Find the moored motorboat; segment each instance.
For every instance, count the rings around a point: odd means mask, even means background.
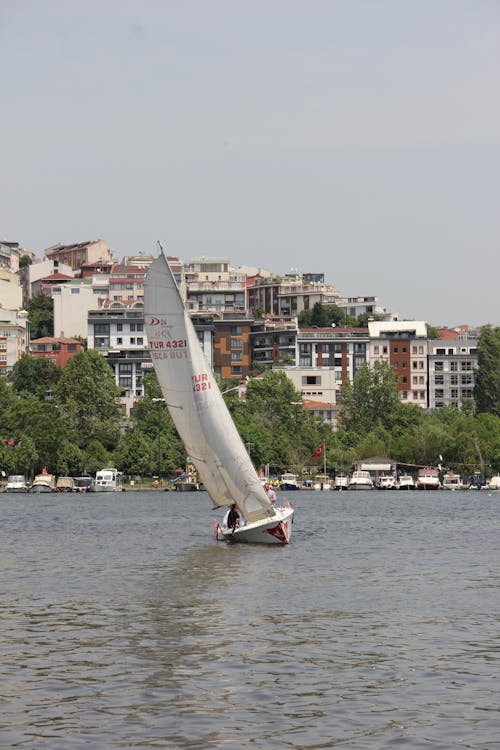
[[[416,486],[415,487],[415,482],[413,476],[404,471],[399,477],[397,484],[397,488],[400,490],[415,490]]]
[[[24,475],[11,475],[7,477],[7,482],[5,486],[3,491],[9,493],[23,493],[28,492],[29,486]]]
[[[340,491],[343,490],[347,489],[348,485],[348,477],[342,474],[340,474],[335,476],[334,485],[333,489]]]
[[[120,472],[115,468],[107,468],[96,472],[95,480],[89,488],[89,492],[109,492],[122,491],[122,480]]]
[[[349,481],[347,489],[351,491],[368,490],[374,489],[374,485],[373,481],[369,472],[365,470],[358,470],[354,471]]]
[[[489,490],[493,490],[495,491],[500,490],[500,475],[496,475],[492,477],[491,478],[488,483],[488,488]]]
[[[442,478],[442,490],[460,490],[464,488],[460,475],[457,474],[449,470]]]
[[[299,490],[298,475],[290,472],[284,472],[280,478],[279,489],[283,491],[290,491]]]
[[[435,490],[440,489],[441,485],[439,477],[439,470],[434,467],[423,467],[418,470],[418,473],[416,486],[418,490]]]
[[[56,483],[56,488],[58,492],[71,492],[73,488],[74,482],[73,478],[68,476],[59,476]]]
[[[384,475],[379,478],[378,488],[382,490],[391,490],[397,488],[396,481],[395,477],[391,475]]]
[[[88,492],[93,482],[93,478],[89,475],[84,475],[78,476],[73,477],[73,483],[72,492]]]
[[[319,474],[314,477],[313,483],[313,490],[330,490],[332,486],[330,477],[325,474]]]
[[[50,493],[56,491],[56,479],[54,475],[48,472],[44,466],[40,474],[36,475],[29,489],[29,493]]]

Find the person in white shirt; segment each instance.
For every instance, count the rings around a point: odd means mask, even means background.
[[[274,490],[271,486],[269,482],[264,483],[264,488],[268,498],[271,503],[276,503],[277,497],[276,499],[276,494]]]

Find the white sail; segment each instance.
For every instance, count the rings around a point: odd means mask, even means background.
[[[145,282],[145,320],[149,349],[164,399],[187,452],[193,461],[201,479],[215,506],[231,505],[234,501],[247,523],[273,517],[276,513],[265,492],[260,480],[230,415],[185,307],[169,264],[162,253],[149,267]]]

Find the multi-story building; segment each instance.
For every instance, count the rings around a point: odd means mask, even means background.
[[[107,300],[101,309],[88,311],[88,348],[100,351],[107,360],[113,372],[116,385],[120,388],[123,410],[128,416],[133,405],[144,393],[142,380],[145,371],[151,369],[152,365],[147,346],[147,341],[144,331],[144,314],[142,302],[112,301]]]
[[[296,336],[298,328],[296,317],[268,317],[256,319],[253,324],[250,336],[250,360],[252,365],[263,365],[269,367],[283,363],[296,364]]]
[[[56,337],[66,336],[86,338],[88,333],[88,313],[102,306],[108,298],[107,276],[96,275],[95,277],[72,279],[67,283],[52,287],[52,293],[54,316],[54,333]]]
[[[61,262],[57,258],[49,260],[45,259],[36,261],[22,268],[19,273],[23,291],[23,304],[25,308],[32,297],[40,292],[44,279],[57,278],[61,275],[66,280],[73,278],[75,274],[70,265]]]
[[[227,259],[210,259],[200,258],[189,261],[184,269],[187,292],[187,308],[193,311],[220,313],[225,311],[234,312],[244,312],[247,307],[246,283],[247,279],[246,274],[231,268]]]
[[[115,264],[112,267],[109,279],[109,298],[111,302],[123,302],[132,303],[139,302],[143,303],[144,299],[144,281],[147,270],[146,266],[125,265]]]
[[[386,308],[380,305],[377,296],[369,295],[362,296],[339,298],[336,305],[345,311],[346,316],[357,318],[362,315],[375,316],[379,319],[386,320],[398,320],[398,314],[390,311]]]
[[[331,285],[327,285],[322,282],[304,280],[312,276],[305,274],[266,278],[256,277],[248,288],[248,307],[250,311],[261,309],[267,314],[279,317],[283,316],[288,317],[297,316],[301,311],[313,308],[316,303],[325,304],[336,304],[340,296],[338,291]]]
[[[3,269],[0,265],[0,306],[11,310],[20,309],[23,304],[23,298],[22,289],[20,282],[19,274]]]
[[[113,262],[112,252],[106,242],[102,240],[95,240],[77,243],[67,244],[56,244],[44,250],[45,257],[50,260],[58,260],[62,263],[69,265],[75,272],[80,272],[81,266],[85,264],[101,262]]]
[[[69,359],[84,349],[84,344],[80,341],[72,338],[60,337],[43,337],[38,339],[32,339],[30,343],[30,356],[34,358],[41,358],[46,359],[58,367],[63,368]]]
[[[282,367],[292,381],[296,389],[300,391],[304,400],[310,400],[331,405],[333,409],[338,402],[340,389],[345,382],[354,378],[359,368],[368,363],[369,349],[368,329],[363,328],[311,328],[299,329],[296,334],[296,342],[295,365]],[[332,424],[335,417],[332,412]]]
[[[10,310],[0,307],[0,375],[4,376],[9,374],[16,363],[24,353],[29,351],[29,320],[26,311]]]
[[[253,320],[244,313],[235,313],[226,312],[213,318],[214,341],[213,364],[213,369],[222,379],[243,378],[248,374],[251,368],[251,347],[250,342]]]
[[[397,377],[397,386],[401,400],[427,408],[427,330],[426,323],[421,321],[368,321],[368,327],[370,338],[370,364],[379,361],[389,362]]]
[[[473,398],[474,394],[475,372],[477,368],[477,339],[469,339],[458,338],[454,339],[428,340],[428,362],[429,374],[428,378],[429,408],[434,409],[444,406],[450,406],[460,409],[462,408],[463,400]]]

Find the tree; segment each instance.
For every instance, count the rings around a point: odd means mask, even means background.
[[[389,363],[377,361],[372,369],[367,365],[360,368],[352,382],[347,381],[342,390],[339,416],[341,428],[360,434],[366,434],[379,423],[385,427],[391,426],[394,415],[399,407],[399,400],[397,390],[397,379]]]
[[[31,298],[28,304],[28,308],[30,325],[30,338],[35,339],[54,335],[54,325],[53,302],[52,297],[42,293]]]
[[[15,364],[9,376],[9,380],[12,384],[14,391],[19,394],[24,392],[33,394],[40,400],[45,400],[48,390],[53,390],[61,375],[62,370],[45,358],[32,357],[27,354],[24,354]]]
[[[91,440],[97,440],[107,450],[114,450],[119,438],[121,413],[118,400],[119,390],[115,384],[112,372],[104,357],[97,350],[80,351],[68,361],[55,388],[56,399],[65,417],[78,447],[85,448]]]
[[[474,395],[478,412],[490,413],[500,417],[500,327],[484,326],[481,330],[478,342],[478,367],[475,378]]]
[[[19,262],[19,268],[23,268],[32,264],[33,260],[29,255],[25,254],[20,257]]]
[[[439,331],[436,327],[429,324],[426,324],[427,334],[427,338],[430,339],[440,339],[441,336]]]

